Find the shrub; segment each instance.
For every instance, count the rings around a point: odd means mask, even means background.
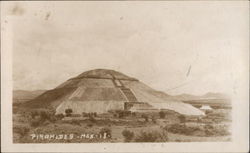
[[[163,118],[161,119],[165,118],[166,114],[165,112],[161,111],[159,113],[160,118]]]
[[[123,118],[124,117],[124,113],[122,112],[118,112],[118,116],[119,118]]]
[[[44,123],[44,122],[48,122],[45,124],[49,124],[50,122],[54,122],[59,119],[61,119],[65,116],[62,114],[55,115],[55,112],[51,110],[45,109],[47,110],[42,109],[44,110],[38,110],[32,111],[29,115],[31,116],[31,120],[30,122],[31,126],[36,127]]]
[[[131,114],[131,112],[130,111],[122,110],[116,110],[116,112],[114,113],[118,114],[118,117],[121,118],[128,116],[132,115]]]
[[[185,123],[186,121],[186,117],[183,115],[182,115],[178,116],[178,117],[181,123]]]
[[[130,142],[133,138],[134,137],[134,133],[130,131],[125,129],[126,130],[123,130],[122,134],[124,137],[125,138],[125,142]]]
[[[203,127],[206,129],[213,129],[215,127],[211,126],[213,125],[207,124]]]
[[[74,117],[81,117],[81,115],[79,114],[72,114],[69,116]]]
[[[187,135],[204,136],[221,136],[228,135],[230,134],[227,128],[225,127],[217,127],[208,124],[204,126],[204,129],[199,127],[189,127],[184,125],[178,124],[174,124],[169,127],[165,127],[164,129],[170,132],[175,133]]]
[[[175,142],[183,142],[179,139],[175,139]]]
[[[145,122],[148,122],[148,116],[144,114],[143,113],[142,118],[144,118]]]
[[[99,135],[100,133],[103,137],[105,132],[107,134],[105,135],[109,138],[111,138],[112,134],[111,133],[111,129],[107,127],[105,127],[101,129],[99,133]]]
[[[73,112],[73,110],[69,108],[65,110],[66,116],[68,117],[69,115],[70,117]]]
[[[54,115],[51,111],[47,110],[35,110],[29,113],[29,114],[31,118],[30,123],[30,124],[32,127],[36,127],[42,124],[46,121],[54,121],[55,119]]]
[[[93,127],[93,124],[90,123],[86,125],[89,127]]]
[[[82,117],[88,117],[88,113],[82,112]]]
[[[64,118],[64,115],[62,114],[57,114],[56,116],[55,114],[56,119],[60,120]]]
[[[38,111],[32,111],[30,114],[32,119],[33,119],[37,116],[39,115]]]
[[[30,130],[28,127],[24,126],[15,126],[13,129],[14,132],[19,134],[21,137],[21,138],[25,136]]]
[[[228,135],[230,134],[226,126],[215,127],[209,124],[206,124],[204,127],[206,136],[223,136]]]
[[[89,116],[89,120],[94,123],[96,122],[96,120],[93,116]]]
[[[42,123],[40,119],[40,118],[36,119],[32,119],[30,123],[31,126],[33,127],[37,127]]]
[[[152,121],[153,123],[157,123],[157,119],[153,117],[152,116]]]
[[[19,111],[18,106],[17,108],[13,102],[13,114],[17,114]]]
[[[52,114],[48,113],[50,112],[45,111],[41,111],[40,114],[39,114],[42,121],[49,120],[51,119]]]
[[[168,140],[167,133],[163,131],[162,133],[156,132],[158,131],[153,131],[149,132],[141,131],[140,135],[139,135],[135,138],[135,142],[166,142]]]
[[[50,123],[51,122],[47,120],[41,123],[44,125],[49,125]]]
[[[74,120],[76,119],[73,120],[70,122],[71,124],[80,126],[81,124],[79,120]]]
[[[230,133],[227,129],[221,128],[223,129],[217,129],[216,131],[216,135],[222,136],[229,135],[230,135]]]
[[[196,132],[203,132],[203,130],[201,128],[197,127],[187,127],[186,125],[178,124],[174,124],[169,127],[165,127],[164,129],[170,132],[175,133],[187,135],[192,135]]]
[[[108,113],[113,114],[117,112],[114,110],[108,110]]]

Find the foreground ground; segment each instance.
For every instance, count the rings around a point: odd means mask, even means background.
[[[230,141],[231,139],[230,127],[231,123],[230,114],[231,110],[225,109],[218,109],[208,113],[206,117],[201,118],[184,116],[171,112],[144,114],[142,113],[117,116],[113,114],[84,114],[79,116],[70,115],[66,117],[61,114],[56,116],[51,112],[42,110],[29,112],[30,111],[14,111],[13,118],[13,143],[59,143],[63,142],[68,143],[95,142],[184,142],[217,141]]]

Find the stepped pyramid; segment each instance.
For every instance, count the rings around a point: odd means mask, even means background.
[[[87,71],[75,77],[68,80],[52,90],[46,92],[32,100],[26,103],[26,106],[32,108],[52,108],[56,110],[56,114],[65,113],[65,109],[71,108],[75,114],[82,114],[82,112],[90,112],[105,113],[111,110],[127,110],[135,112],[144,112],[153,111],[168,110],[172,110],[178,113],[186,115],[204,115],[204,112],[203,112],[189,104],[186,104],[180,101],[172,100],[170,96],[162,92],[157,91],[149,87],[137,79],[130,77],[119,72],[113,70],[101,69],[97,69],[93,70]]]

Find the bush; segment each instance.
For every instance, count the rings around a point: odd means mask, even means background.
[[[207,124],[203,127],[206,129],[214,129],[214,127],[212,125],[208,124]]]
[[[47,120],[51,120],[51,115],[52,115],[54,114],[49,114],[51,113],[47,110],[35,110],[31,112],[30,111],[31,121],[30,119],[30,124],[32,127],[36,127],[40,125]]]
[[[185,125],[179,124],[174,124],[169,127],[166,126],[164,129],[167,131],[174,133],[182,134],[187,135],[204,136],[223,136],[228,135],[230,134],[228,130],[225,126],[220,127],[216,127],[212,125],[208,124],[205,125],[204,128],[200,127],[189,127]]]
[[[116,118],[119,117],[118,114],[114,114],[112,115]]]
[[[178,124],[174,124],[169,127],[165,127],[164,129],[170,132],[175,133],[187,135],[194,135],[195,132],[203,132],[203,131],[201,128],[197,127],[187,127],[186,125]]]
[[[66,116],[68,117],[69,115],[70,117],[73,112],[73,110],[69,108],[65,110]]]
[[[109,138],[111,138],[112,137],[111,130],[110,128],[105,127],[101,129],[99,133],[99,135],[100,133],[103,137],[106,132],[106,136]]]
[[[42,124],[42,122],[40,118],[36,119],[32,119],[30,123],[31,126],[33,127],[37,127]]]
[[[122,110],[116,110],[115,114],[118,114],[118,117],[121,118],[128,116],[132,115],[131,114],[131,112],[130,111]]]
[[[96,120],[93,116],[89,116],[89,120],[94,123],[96,122]]]
[[[79,114],[72,114],[69,116],[74,117],[81,117],[81,115]]]
[[[206,136],[223,136],[228,135],[230,134],[226,126],[215,127],[209,124],[206,124],[204,127]]]
[[[148,116],[144,114],[142,114],[142,118],[144,118],[145,122],[148,122]]]
[[[118,116],[119,118],[123,118],[124,117],[124,113],[122,112],[118,112]]]
[[[216,135],[223,136],[230,135],[230,132],[226,129],[222,129],[224,128],[220,129],[216,129]]]
[[[93,124],[90,123],[86,125],[89,127],[93,127]]]
[[[64,118],[64,115],[62,114],[57,114],[56,116],[55,114],[56,119],[60,120]]]
[[[51,120],[51,117],[54,115],[49,113],[50,112],[45,111],[41,111],[40,114],[39,114],[42,121],[49,120]]]
[[[81,124],[79,120],[74,120],[76,119],[73,120],[70,122],[71,124],[80,126]]]
[[[153,123],[157,123],[157,119],[153,117],[152,116],[152,121]]]
[[[61,119],[65,116],[62,114],[55,115],[55,112],[51,110],[36,110],[34,111],[33,111],[29,114],[31,117],[30,125],[33,127],[36,127],[44,123],[44,122],[48,122],[45,124],[49,124],[50,122],[54,122],[59,119]]]
[[[21,138],[28,134],[28,133],[30,130],[28,127],[24,126],[15,126],[13,129],[14,132],[19,134],[21,137]]]
[[[89,113],[82,112],[82,117],[89,117],[88,114]]]
[[[130,131],[125,129],[126,130],[123,130],[122,134],[124,137],[125,138],[125,142],[130,142],[133,138],[134,137],[134,133]]]
[[[47,120],[43,122],[42,121],[42,125],[49,125],[50,123],[51,122]]]
[[[186,121],[186,117],[183,115],[182,115],[178,116],[178,117],[181,123],[185,123]]]
[[[165,118],[166,114],[165,112],[161,111],[159,113],[160,118],[163,118],[161,119]]]
[[[37,116],[39,115],[38,111],[32,111],[30,114],[32,119],[33,119]]]
[[[158,131],[153,131],[149,132],[141,131],[140,135],[139,135],[135,138],[135,142],[164,142],[168,141],[167,133],[163,131],[162,133],[156,132]]]

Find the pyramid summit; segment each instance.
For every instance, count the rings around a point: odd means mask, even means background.
[[[137,79],[133,78],[121,73],[114,70],[104,69],[94,69],[96,70],[92,70],[84,72],[76,77],[71,79],[75,79],[88,78],[93,78],[114,79],[131,80],[135,80]]]
[[[56,110],[56,114],[64,114],[66,109],[72,109],[74,114],[82,114],[83,112],[90,113],[88,112],[106,113],[112,110],[125,110],[133,112],[148,112],[164,110],[171,110],[181,114],[188,115],[204,115],[204,112],[203,112],[189,104],[182,103],[181,101],[172,100],[169,95],[162,92],[157,91],[153,89],[141,82],[137,79],[130,77],[124,74],[113,70],[101,69],[97,69],[93,70],[87,71],[79,75],[70,79],[58,86],[54,89],[46,92],[34,99],[26,103],[26,107],[37,108],[52,108]]]

